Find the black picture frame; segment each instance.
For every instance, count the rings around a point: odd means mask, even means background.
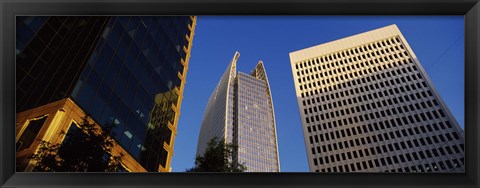
[[[479,187],[479,124],[479,90],[480,22],[480,5],[479,0],[290,0],[140,0],[96,0],[1,0],[0,5],[0,58],[0,80],[1,84],[0,103],[0,187],[150,187],[265,187],[350,187],[354,186],[365,187],[375,186],[380,187]],[[465,173],[300,173],[235,173],[231,174],[219,173],[25,173],[15,172],[15,93],[15,15],[464,15],[465,21],[465,133],[466,143],[465,147],[466,163]]]

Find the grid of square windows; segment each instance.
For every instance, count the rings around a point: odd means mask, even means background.
[[[299,104],[305,128],[306,143],[309,150],[310,162],[315,168],[310,171],[325,172],[345,172],[368,171],[407,172],[440,171],[463,170],[464,158],[464,146],[463,131],[451,119],[444,110],[424,75],[405,46],[399,35],[366,44],[320,56],[307,60],[295,63],[293,70],[298,93],[301,97]]]

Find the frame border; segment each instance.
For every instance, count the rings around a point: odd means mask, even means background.
[[[367,187],[465,187],[470,188],[479,187],[479,128],[479,90],[480,22],[480,5],[479,0],[374,0],[272,0],[213,0],[142,0],[138,1],[128,0],[106,0],[102,1],[86,0],[0,0],[0,81],[1,85],[0,102],[0,187],[125,187],[245,187],[261,187],[265,186],[286,187],[298,186],[307,187],[350,187],[354,186]],[[465,112],[466,164],[465,173],[456,174],[440,173],[342,173],[338,174],[332,173],[236,173],[232,174],[218,173],[56,173],[29,173],[15,172],[15,141],[13,125],[15,121],[15,47],[15,15],[465,15]]]

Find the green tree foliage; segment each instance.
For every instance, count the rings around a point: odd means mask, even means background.
[[[111,134],[112,126],[109,125],[101,130],[94,124],[88,122],[86,117],[85,117],[79,127],[71,128],[65,136],[66,136],[63,142],[59,144],[53,144],[46,141],[42,141],[36,153],[31,156],[32,161],[34,161],[34,166],[33,171],[42,172],[114,172],[120,164],[123,153],[119,156],[111,156],[111,151],[114,146],[115,142],[109,135]]]
[[[237,150],[238,146],[230,143],[230,144],[225,143],[223,139],[219,139],[215,137],[215,138],[211,139],[208,144],[203,156],[197,156],[195,162],[195,167],[187,170],[187,172],[243,172],[247,169],[244,165],[234,161],[233,159],[234,153]]]

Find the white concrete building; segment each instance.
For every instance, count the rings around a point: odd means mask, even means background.
[[[396,25],[385,27],[289,53],[298,104],[300,111],[310,171],[315,172],[464,172],[464,133],[436,90],[419,61]]]

